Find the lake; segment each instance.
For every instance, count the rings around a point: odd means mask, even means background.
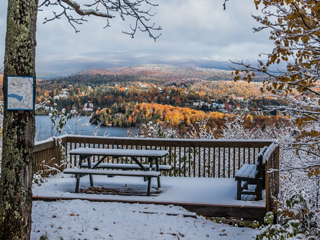
[[[104,136],[117,137],[123,137],[127,136],[128,127],[108,127],[102,126],[99,128],[95,125],[89,123],[90,116],[82,116],[80,117],[74,117],[67,122],[63,129],[62,133],[57,135],[71,134],[78,135]],[[51,129],[52,123],[49,116],[36,116],[35,121],[36,119],[36,129],[35,140],[38,141],[44,140],[52,136],[56,136],[56,131]]]

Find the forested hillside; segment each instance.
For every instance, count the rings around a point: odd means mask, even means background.
[[[172,127],[178,131],[183,136],[188,130],[190,126],[196,127],[201,121],[206,121],[207,128],[214,129],[215,137],[219,137],[221,133],[221,129],[224,128],[225,124],[228,120],[231,121],[236,118],[236,115],[217,112],[206,112],[199,110],[189,109],[191,108],[174,107],[169,105],[165,105],[153,103],[139,103],[129,102],[131,103],[113,104],[111,108],[104,108],[95,112],[91,118],[91,122],[95,124],[100,124],[104,126],[136,126],[139,124],[146,124],[150,122],[158,123]],[[253,117],[252,115],[246,115],[243,120],[243,128],[250,129],[256,127],[262,129],[268,126],[278,126],[286,124],[287,120],[280,116],[265,116],[261,115]]]
[[[213,80],[214,78],[231,77],[230,71],[194,68],[188,69],[165,65],[147,65],[129,68],[114,68],[105,70],[97,69],[92,69],[84,71],[79,74],[62,79],[46,80],[38,80],[36,95],[37,104],[44,103],[43,107],[37,108],[37,114],[49,114],[52,110],[55,96],[59,96],[58,110],[66,109],[66,113],[74,109],[84,115],[92,115],[92,123],[110,126],[133,126],[151,121],[156,122],[167,123],[172,126],[182,129],[202,120],[208,119],[209,126],[213,128],[222,126],[224,121],[230,117],[240,114],[248,114],[252,117],[270,114],[262,111],[268,105],[287,104],[270,96],[268,92],[261,92],[262,82],[249,83],[241,81],[236,82],[228,80]],[[262,122],[268,123],[267,117]],[[280,114],[275,112],[274,115]]]

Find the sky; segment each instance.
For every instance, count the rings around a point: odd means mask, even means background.
[[[153,0],[152,3],[158,3],[159,7],[153,7],[151,11],[157,14],[150,20],[162,28],[162,36],[155,42],[145,33],[137,33],[133,39],[121,32],[129,29],[130,19],[123,21],[117,13],[111,21],[111,28],[103,28],[106,24],[106,19],[89,16],[88,22],[76,27],[81,31],[77,34],[64,18],[43,24],[45,17],[51,18],[53,9],[49,7],[38,12],[36,62],[36,71],[55,74],[68,74],[90,68],[101,68],[134,66],[144,64],[170,64],[183,67],[199,67],[228,69],[230,65],[229,60],[237,60],[254,61],[259,58],[259,53],[269,53],[272,49],[272,42],[268,41],[269,31],[253,33],[252,27],[259,25],[252,19],[251,14],[257,15],[261,12],[256,10],[252,0],[230,0],[227,5],[227,9],[223,11],[223,0]],[[7,6],[1,6],[0,11],[0,59],[4,58],[6,23],[6,12]],[[4,66],[2,59],[0,66]]]

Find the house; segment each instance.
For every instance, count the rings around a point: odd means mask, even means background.
[[[65,94],[59,94],[59,98],[67,98],[67,95]]]
[[[192,105],[195,106],[199,106],[199,102],[193,102]]]
[[[146,88],[148,86],[146,84],[142,83],[141,82],[138,86],[142,88]]]
[[[89,112],[89,111],[93,111],[93,104],[91,103],[87,104],[89,103],[85,103],[83,106],[82,111]]]
[[[235,100],[243,101],[244,99],[244,97],[233,97],[234,101]]]
[[[214,108],[218,108],[221,109],[225,108],[225,104],[212,103],[212,107]]]
[[[45,110],[53,112],[54,109],[52,108],[54,107],[48,106],[43,107],[45,108]]]
[[[61,92],[62,94],[69,95],[69,89],[63,88],[62,87]]]
[[[69,112],[72,114],[77,114],[77,110],[73,109]]]
[[[205,103],[203,101],[199,100],[196,101],[198,102],[193,102],[193,106],[201,106]]]

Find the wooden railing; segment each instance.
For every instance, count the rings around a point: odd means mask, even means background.
[[[170,176],[179,177],[203,177],[226,178],[234,178],[236,172],[243,164],[247,163],[251,164],[255,163],[257,155],[264,146],[270,146],[265,156],[266,166],[266,171],[271,168],[275,169],[279,169],[279,149],[272,141],[262,140],[247,141],[245,140],[216,140],[194,139],[180,139],[130,138],[102,137],[71,135],[67,135],[57,139],[36,144],[34,154],[34,172],[38,172],[45,176],[55,167],[60,171],[67,167],[74,167],[78,166],[78,158],[74,156],[69,156],[68,151],[80,147],[103,148],[134,149],[146,149],[167,150],[169,155],[161,159],[159,163],[172,165],[172,170],[166,174]],[[272,209],[272,197],[277,195],[279,187],[279,176],[275,173],[269,173],[266,179],[267,209]],[[120,158],[118,159],[107,159],[108,162],[131,162],[131,158]],[[140,159],[141,163],[146,163],[147,159]],[[63,155],[60,149],[65,149]],[[98,160],[97,156],[94,161]]]

